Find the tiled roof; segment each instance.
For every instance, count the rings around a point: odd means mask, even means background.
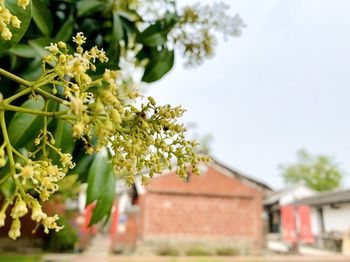
[[[317,206],[342,203],[350,202],[350,189],[337,189],[339,190],[334,190],[330,191],[322,192],[314,196],[301,199],[295,202],[295,204],[305,204]]]

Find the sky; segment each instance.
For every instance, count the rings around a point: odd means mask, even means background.
[[[241,37],[224,41],[221,36],[214,57],[195,69],[184,68],[181,59],[177,58],[175,67],[168,75],[148,88],[148,93],[158,100],[160,104],[182,105],[187,111],[183,119],[184,123],[196,123],[195,132],[202,136],[210,134],[214,137],[211,143],[212,155],[217,159],[278,189],[284,186],[280,173],[279,165],[295,162],[295,154],[297,150],[303,148],[314,154],[325,154],[331,156],[346,174],[350,174],[350,123],[349,119],[350,105],[350,0],[239,0],[235,1],[223,0],[231,6],[228,12],[233,15],[239,13],[247,25]],[[179,0],[180,5],[194,3],[198,1]],[[344,181],[344,186],[350,186],[350,175]],[[213,3],[208,0],[200,3]]]

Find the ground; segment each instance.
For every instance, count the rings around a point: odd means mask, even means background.
[[[350,261],[350,257],[346,257],[336,254],[326,254],[314,256],[277,255],[260,256],[254,257],[240,256],[222,257],[218,256],[202,257],[195,257],[183,256],[175,257],[153,256],[138,256],[134,255],[130,256],[123,256],[111,255],[109,251],[110,243],[108,236],[98,234],[93,240],[90,246],[81,254],[49,254],[49,253],[25,255],[20,255],[16,253],[0,253],[0,262],[282,262],[323,262]]]
[[[38,262],[42,261],[44,262],[48,261],[55,262],[92,262],[97,261],[102,262],[106,261],[107,262],[278,262],[282,261],[289,262],[287,261],[310,262],[322,262],[349,261],[349,258],[340,256],[332,257],[318,257],[296,256],[282,256],[260,257],[212,257],[208,258],[198,257],[172,257],[174,258],[166,257],[137,257],[111,256],[107,257],[76,255],[59,254],[47,256],[33,255],[0,254],[0,262]]]

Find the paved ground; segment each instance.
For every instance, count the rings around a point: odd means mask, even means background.
[[[345,257],[340,255],[321,253],[315,256],[307,255],[298,256],[292,255],[284,255],[254,256],[248,256],[220,257],[215,256],[205,257],[171,257],[149,256],[118,256],[110,254],[110,240],[108,237],[101,235],[97,235],[92,241],[92,242],[88,249],[81,254],[48,254],[43,257],[44,262],[277,262],[290,262],[294,261],[303,262],[327,262],[346,261],[350,262],[350,257]]]
[[[349,262],[350,258],[341,256],[321,256],[323,257],[315,256],[268,256],[264,257],[258,256],[246,256],[242,257],[238,256],[234,257],[217,257],[213,256],[209,257],[168,257],[146,256],[138,257],[140,256],[118,256],[80,255],[71,255],[54,254],[50,255],[46,255],[44,258],[44,261],[61,262],[127,262],[297,262],[330,262],[345,261]]]

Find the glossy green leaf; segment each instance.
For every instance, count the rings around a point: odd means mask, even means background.
[[[143,44],[152,47],[156,47],[160,45],[164,45],[167,41],[167,36],[170,31],[175,24],[176,24],[178,20],[178,16],[176,14],[170,13],[166,13],[163,19],[157,21],[144,30],[139,36],[139,41]]]
[[[129,21],[133,22],[140,21],[140,22],[144,20],[143,19],[136,11],[132,10],[118,10],[118,14],[123,17]]]
[[[167,34],[162,27],[160,22],[156,22],[158,23],[152,25],[146,29],[146,30],[141,33],[139,40],[142,44],[147,45],[152,47],[156,47],[156,46],[165,44],[167,41]]]
[[[29,45],[35,50],[40,57],[43,57],[49,54],[50,54],[48,50],[45,49],[46,46],[49,46],[52,41],[48,38],[43,37],[39,38],[31,40],[28,41]]]
[[[53,31],[53,18],[51,13],[44,0],[33,0],[33,6],[32,11],[33,19],[35,23],[39,29],[43,34],[44,35],[48,37],[50,36],[52,31]]]
[[[1,193],[7,198],[8,198],[13,195],[14,191],[15,193],[16,187],[13,178],[10,176],[8,179],[1,184],[0,189]]]
[[[17,6],[16,1],[17,0],[7,0],[6,3],[7,8],[9,9],[12,14],[18,17],[21,21],[21,25],[19,29],[18,28],[14,28],[10,25],[8,26],[12,34],[12,36],[11,40],[3,40],[0,36],[0,53],[4,52],[4,51],[9,49],[17,44],[23,36],[27,30],[30,23],[32,12],[32,7],[30,3],[25,9],[24,9]]]
[[[26,58],[33,58],[37,56],[37,53],[34,48],[29,45],[25,44],[18,44],[10,49],[9,48],[9,53],[14,55]]]
[[[43,124],[43,117],[41,116],[33,115],[25,113],[21,113],[17,112],[12,119],[9,125],[8,130],[10,140],[12,145],[18,148],[23,146],[27,143],[35,138],[38,134]],[[38,110],[43,110],[44,106],[44,99],[41,98],[37,100],[32,99],[25,102],[20,106],[23,108]]]
[[[56,35],[55,37],[55,41],[65,41],[63,42],[69,41],[73,34],[74,21],[72,16],[70,16],[60,29]]]
[[[108,163],[107,151],[108,150],[104,149],[97,153],[90,167],[88,175],[88,179],[87,198],[86,205],[87,205],[98,199],[101,193],[101,190],[104,186],[108,178],[108,172],[106,172],[107,169],[109,164]]]
[[[174,61],[174,51],[172,50],[164,49],[160,51],[159,51],[155,48],[153,48],[151,52],[150,60],[145,69],[144,75],[143,76],[142,81],[150,83],[158,80],[164,76],[173,67]]]
[[[42,61],[38,59],[34,60],[32,60],[27,66],[20,76],[25,79],[29,81],[34,81],[38,79],[42,72]],[[38,56],[36,51],[35,50],[36,56]]]
[[[74,174],[74,173],[79,175],[79,181],[81,181],[83,183],[87,182],[88,178],[88,176],[89,168],[93,161],[94,157],[94,155],[88,155],[84,152],[83,152],[78,155],[79,156],[74,157],[74,162],[75,160],[76,166],[71,170],[70,170],[69,174]]]
[[[59,190],[64,192],[65,191],[72,191],[73,186],[77,183],[78,179],[78,175],[77,174],[73,174],[71,175],[66,176],[61,180],[60,180],[58,184],[59,184]]]
[[[89,224],[90,226],[97,223],[105,217],[107,217],[108,218],[112,208],[115,196],[115,186],[116,182],[114,174],[112,171],[112,169],[111,165],[108,165],[108,167],[106,171],[106,180],[104,181],[104,185],[100,189],[101,194],[98,198]]]
[[[120,18],[120,17],[117,12],[113,12],[113,27],[112,36],[114,41],[117,42],[122,39],[123,39],[124,35],[124,33],[122,21]]]
[[[126,32],[130,34],[136,34],[136,35],[140,34],[139,30],[134,22],[132,22],[120,14],[120,12],[119,11],[120,18],[122,22],[123,27]]]
[[[105,7],[105,3],[101,1],[95,0],[82,0],[84,1],[80,1],[77,3],[77,7],[78,13],[77,11],[78,17],[88,16],[95,13],[102,11]]]

